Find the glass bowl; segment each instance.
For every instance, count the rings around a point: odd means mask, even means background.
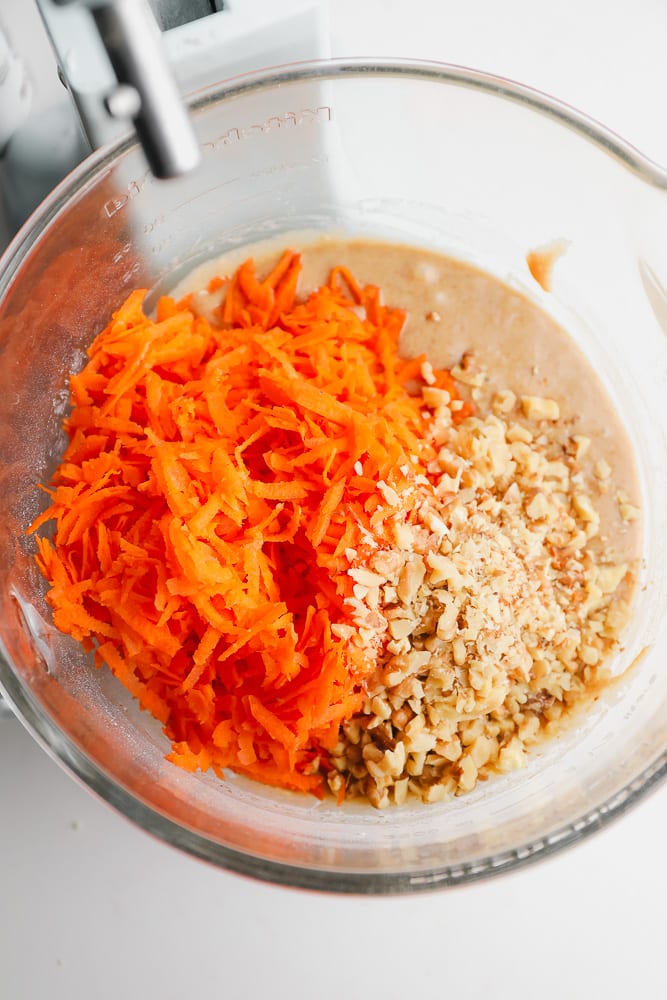
[[[522,86],[473,71],[439,64],[341,61],[295,65],[233,80],[193,98],[193,115],[204,152],[203,166],[192,176],[168,182],[154,180],[133,140],[92,156],[51,195],[18,235],[0,264],[0,489],[4,516],[0,526],[0,683],[7,700],[42,745],[97,794],[148,831],[218,866],[277,883],[342,892],[405,892],[459,884],[506,872],[571,844],[618,816],[663,778],[667,768],[666,571],[667,507],[667,264],[666,173],[598,124],[566,106]],[[82,366],[85,348],[130,289],[147,286],[153,298],[202,260],[250,243],[296,230],[372,236],[436,249],[472,262],[521,290],[565,325],[594,365],[624,418],[636,452],[645,518],[642,587],[631,628],[613,669],[625,675],[570,732],[533,753],[527,769],[486,782],[467,795],[439,804],[376,810],[332,804],[265,788],[233,775],[223,782],[209,774],[189,774],[163,760],[168,747],[162,733],[106,670],[97,671],[73,641],[54,630],[25,529],[46,502],[36,483],[47,481],[63,447],[61,423],[67,404],[67,375]],[[557,238],[567,240],[570,248],[556,267],[552,294],[544,293],[529,275],[525,252]]]

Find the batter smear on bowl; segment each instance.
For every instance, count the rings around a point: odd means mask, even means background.
[[[55,624],[94,653],[162,724],[172,744],[170,759],[186,769],[233,770],[274,786],[365,799],[380,808],[415,796],[427,802],[472,789],[479,780],[523,765],[528,749],[599,693],[628,617],[638,564],[639,519],[629,446],[613,408],[576,349],[545,314],[491,277],[455,261],[403,247],[329,242],[256,265],[248,259],[232,273],[189,284],[199,290],[159,300],[154,319],[144,313],[142,289],[132,293],[90,347],[88,365],[71,379],[70,443],[52,481],[50,506],[30,528],[53,528],[37,536],[39,569],[47,580]],[[556,348],[579,399],[558,376],[545,386],[538,354],[512,369],[512,350],[522,352],[521,337],[532,351]]]

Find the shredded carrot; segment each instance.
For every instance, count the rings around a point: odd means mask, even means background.
[[[347,600],[353,591],[346,552],[380,529],[371,519],[381,499],[377,484],[381,479],[400,496],[409,478],[424,472],[431,456],[420,399],[404,386],[419,375],[420,366],[399,356],[398,343],[405,316],[401,310],[382,305],[377,287],[361,287],[344,267],[333,270],[329,281],[302,301],[296,298],[301,256],[289,251],[261,282],[250,259],[232,277],[213,280],[208,290],[225,289],[216,321],[196,314],[189,300],[160,299],[154,321],[143,313],[144,290],[134,291],[90,347],[87,366],[71,379],[71,412],[66,422],[70,442],[52,483],[50,507],[31,525],[32,532],[52,521],[52,537],[38,537],[37,564],[47,580],[55,625],[91,649],[163,725],[172,745],[171,760],[188,769],[231,769],[270,784],[322,794],[322,779],[312,764],[334,746],[341,723],[360,709],[373,657],[331,626],[351,623]],[[448,372],[436,372],[437,383],[457,399],[456,384]]]

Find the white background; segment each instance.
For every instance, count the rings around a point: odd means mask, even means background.
[[[214,870],[155,841],[96,801],[54,765],[14,720],[0,721],[0,1000],[155,998],[171,1000],[200,997],[348,1000],[370,996],[383,1000],[408,997],[497,998],[662,998],[667,996],[663,911],[667,890],[667,787],[660,790],[609,829],[555,859],[494,882],[423,897],[372,899],[317,896],[258,884]],[[333,54],[410,56],[445,60],[497,72],[547,90],[599,118],[656,159],[667,163],[667,5],[661,0],[562,0],[554,5],[520,0],[333,0],[330,11]],[[37,98],[45,104],[57,87],[53,68],[33,33],[26,57],[35,56]],[[0,19],[10,23],[31,0],[0,0]],[[15,40],[29,37],[20,25]]]

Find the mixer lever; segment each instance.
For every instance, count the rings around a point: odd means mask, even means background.
[[[131,117],[153,173],[160,178],[179,176],[193,169],[199,163],[200,153],[192,125],[162,47],[161,35],[147,0],[54,0],[59,6],[80,5],[89,9],[117,79],[117,87],[106,96],[105,107],[112,117]]]

